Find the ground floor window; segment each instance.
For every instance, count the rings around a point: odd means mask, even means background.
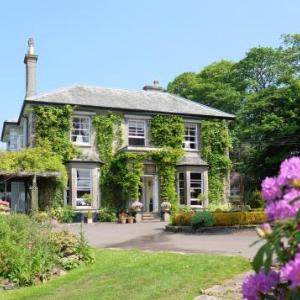
[[[179,197],[180,205],[184,205],[186,204],[185,193],[185,178],[184,173],[179,173],[178,176],[178,183]]]
[[[88,203],[87,198],[92,195],[92,177],[91,170],[89,169],[77,169],[77,182],[76,201],[76,206],[91,206],[91,203]]]
[[[202,182],[203,184],[202,178],[202,174],[200,173],[190,173],[190,205],[203,205],[203,203],[199,202],[199,195],[201,195],[203,191],[203,189]]]

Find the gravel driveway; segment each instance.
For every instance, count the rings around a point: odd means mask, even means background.
[[[228,255],[240,255],[248,258],[252,258],[260,245],[260,243],[250,248],[250,244],[257,240],[257,236],[254,230],[246,230],[224,233],[201,233],[193,234],[164,232],[165,222],[153,222],[151,223],[125,224],[101,223],[83,224],[83,229],[88,240],[92,246],[99,248],[110,248],[137,249],[159,251],[176,251],[194,253],[210,253]],[[80,229],[80,224],[67,224],[63,225],[59,225],[59,228],[64,228],[74,233],[79,233]]]

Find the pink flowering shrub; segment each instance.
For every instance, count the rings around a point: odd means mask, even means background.
[[[267,177],[262,183],[262,196],[266,202],[265,210],[269,223],[263,224],[257,229],[257,233],[265,243],[261,246],[253,260],[253,267],[255,274],[248,277],[244,282],[242,288],[244,299],[251,300],[274,299],[272,300],[288,299],[286,300],[300,299],[300,157],[293,157],[282,162],[279,173],[277,177]]]

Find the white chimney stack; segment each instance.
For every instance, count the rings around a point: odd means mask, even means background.
[[[33,38],[29,38],[28,41],[28,49],[27,53],[24,58],[24,63],[26,66],[26,94],[25,98],[36,95],[36,68],[38,57],[39,56],[35,55],[34,42]]]

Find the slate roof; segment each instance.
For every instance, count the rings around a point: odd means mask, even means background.
[[[67,104],[103,108],[112,110],[117,109],[129,111],[137,111],[153,113],[169,113],[182,115],[212,117],[216,118],[235,119],[234,115],[200,104],[166,92],[152,91],[117,89],[78,85],[26,98],[25,102],[34,103]]]
[[[185,156],[181,158],[181,159],[177,164],[177,166],[208,166],[208,163],[199,157],[199,156],[198,152],[196,155],[190,156],[185,155]]]

